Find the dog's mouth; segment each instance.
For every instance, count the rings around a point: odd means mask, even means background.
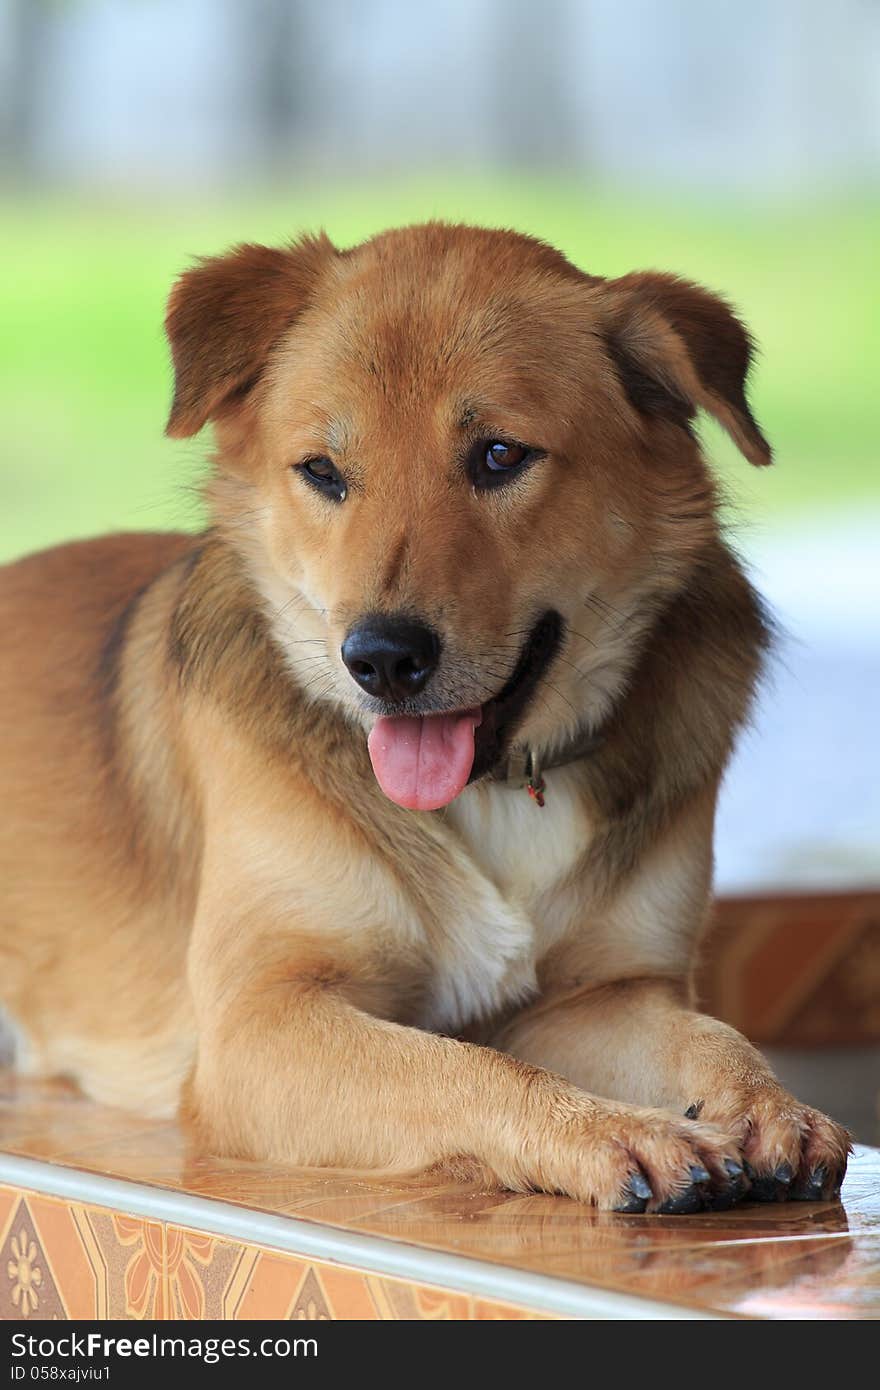
[[[407,809],[434,810],[451,803],[468,785],[489,773],[500,762],[540,682],[557,653],[561,644],[563,625],[560,614],[549,610],[536,622],[523,647],[512,674],[497,695],[478,707],[421,716],[380,716],[369,735],[368,748],[375,776],[387,797]]]

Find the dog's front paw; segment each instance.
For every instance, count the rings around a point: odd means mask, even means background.
[[[603,1209],[620,1212],[685,1215],[712,1207],[733,1205],[747,1189],[743,1160],[735,1137],[711,1125],[680,1120],[663,1110],[591,1105],[582,1115],[575,1107],[564,1125],[548,1136],[538,1160],[540,1175],[534,1185],[553,1191],[560,1191]]]
[[[850,1135],[843,1127],[817,1110],[802,1104],[779,1087],[762,1087],[740,1095],[722,1094],[690,1109],[689,1114],[699,1113],[701,1119],[722,1126],[739,1138],[750,1184],[747,1200],[770,1202],[792,1199],[805,1201],[836,1200],[839,1196],[851,1147]]]

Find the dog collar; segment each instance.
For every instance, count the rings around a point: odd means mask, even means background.
[[[564,766],[590,755],[602,743],[601,731],[583,731],[547,757],[541,758],[533,748],[514,748],[508,755],[506,763],[495,776],[512,789],[525,789],[539,807],[544,807],[546,787],[543,773],[557,767]]]

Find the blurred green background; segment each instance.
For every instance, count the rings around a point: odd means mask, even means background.
[[[756,411],[777,451],[773,472],[751,472],[716,428],[704,422],[704,435],[738,516],[792,521],[817,508],[841,508],[880,500],[880,472],[877,468],[877,384],[880,377],[880,277],[876,274],[880,229],[880,204],[864,198],[749,212],[716,201],[639,199],[534,177],[442,181],[435,177],[423,184],[411,180],[315,186],[292,194],[150,205],[44,197],[8,200],[0,229],[0,254],[4,268],[0,309],[0,401],[4,442],[0,552],[7,556],[65,538],[113,528],[196,527],[201,517],[195,487],[206,451],[205,440],[179,445],[161,438],[170,389],[169,364],[161,327],[164,300],[173,277],[195,255],[218,251],[237,239],[280,241],[302,230],[323,226],[339,245],[348,245],[388,225],[433,216],[514,226],[548,239],[590,272],[611,275],[653,266],[686,274],[728,295],[760,341],[752,392]]]
[[[132,0],[0,0],[0,414],[0,559],[69,537],[111,529],[200,525],[197,486],[210,441],[168,442],[161,435],[171,387],[161,325],[172,278],[192,259],[242,240],[278,241],[321,226],[342,246],[392,224],[435,216],[511,226],[545,237],[590,272],[613,275],[637,268],[668,269],[703,282],[732,299],[759,341],[752,399],[778,460],[771,474],[750,471],[715,427],[703,426],[737,520],[777,528],[833,511],[848,514],[880,505],[876,412],[880,308],[880,140],[875,95],[880,59],[880,7],[842,0],[833,13],[812,0],[745,0],[735,7],[641,0],[451,0],[414,7],[400,0]]]

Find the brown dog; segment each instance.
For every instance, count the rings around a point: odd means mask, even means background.
[[[691,973],[709,902],[714,808],[721,775],[749,705],[767,639],[759,603],[719,535],[713,486],[691,426],[697,407],[714,414],[753,464],[771,460],[744,396],[751,342],[726,304],[692,284],[651,272],[609,281],[583,274],[546,245],[509,233],[434,224],[385,234],[345,254],[320,237],[278,251],[247,245],[186,272],[173,290],[167,322],[177,380],[168,433],[188,437],[212,420],[217,444],[205,535],[124,535],[65,547],[10,565],[2,580],[2,998],[21,1031],[21,1066],[71,1075],[94,1097],[170,1116],[181,1105],[215,1153],[400,1172],[446,1165],[515,1188],[563,1192],[607,1208],[684,1211],[737,1199],[751,1176],[753,1196],[835,1196],[846,1165],[847,1133],[784,1092],[761,1056],[735,1031],[693,1011]]]

